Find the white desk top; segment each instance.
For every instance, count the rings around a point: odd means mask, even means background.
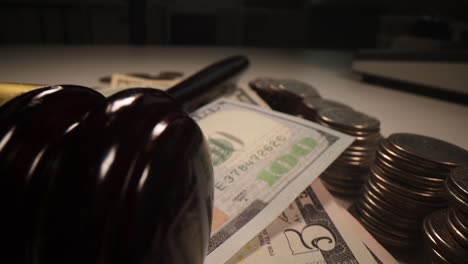
[[[216,48],[156,47],[104,46],[91,47],[83,46],[58,46],[54,47],[24,46],[22,47],[0,47],[0,56],[2,65],[0,69],[0,82],[15,82],[49,84],[76,84],[93,87],[101,86],[97,80],[101,77],[114,73],[139,72],[156,73],[162,70],[175,70],[184,72],[186,76],[223,57],[236,54],[244,54],[250,58],[251,65],[247,72],[240,79],[241,84],[245,84],[254,78],[263,76],[292,78],[307,82],[316,87],[323,97],[345,103],[360,111],[376,117],[381,120],[383,136],[398,132],[410,132],[435,137],[458,145],[468,150],[468,107],[380,87],[360,82],[358,76],[351,73],[352,54],[348,52],[306,50],[275,50]]]

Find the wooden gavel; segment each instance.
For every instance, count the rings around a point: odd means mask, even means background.
[[[224,93],[216,87],[248,67],[248,60],[242,56],[235,56],[217,62],[188,78],[166,92],[154,89],[134,88],[119,92],[107,98],[89,88],[71,85],[60,85],[32,90],[9,101],[0,107],[0,165],[2,218],[1,222],[2,258],[6,263],[28,263],[53,264],[76,263],[83,264],[128,263],[203,263],[209,240],[213,199],[213,171],[209,154],[201,129],[186,113]]]

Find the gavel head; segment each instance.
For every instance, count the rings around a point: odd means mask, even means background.
[[[24,263],[27,254],[25,242],[30,240],[31,229],[34,223],[32,219],[39,205],[38,196],[47,186],[47,182],[35,177],[37,168],[45,154],[49,152],[50,146],[55,144],[65,134],[69,127],[78,122],[91,109],[98,104],[104,102],[104,97],[98,93],[88,88],[68,85],[69,86],[56,86],[34,90],[10,100],[0,107],[0,176],[2,181],[0,195],[0,203],[5,217],[1,218],[0,230],[2,234],[1,239],[8,248],[4,253],[12,263]]]
[[[137,88],[124,91],[105,99],[96,100],[79,118],[69,122],[65,129],[55,137],[41,144],[47,145],[47,151],[31,156],[32,161],[26,166],[35,166],[34,173],[23,178],[36,179],[39,183],[33,192],[25,192],[17,195],[38,201],[31,214],[30,228],[25,236],[26,254],[37,263],[202,263],[207,249],[211,222],[211,212],[213,196],[213,173],[209,154],[201,130],[173,98],[164,92],[152,89]],[[36,116],[35,122],[49,121],[67,116],[56,109]],[[11,167],[1,159],[1,175],[9,174]],[[0,142],[9,141],[7,132],[1,131]],[[23,213],[31,208],[20,203],[17,211]],[[32,131],[22,133],[20,137],[36,137]],[[21,158],[18,153],[12,153],[9,162]],[[2,109],[8,115],[12,114],[8,109]],[[46,99],[38,104],[48,104]],[[69,97],[71,103],[77,100]],[[48,134],[45,129],[41,133]]]

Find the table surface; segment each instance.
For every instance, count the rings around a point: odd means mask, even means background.
[[[138,46],[2,46],[0,50],[1,65],[0,70],[0,82],[15,82],[49,84],[76,84],[93,87],[103,86],[99,82],[99,78],[114,73],[138,72],[155,73],[164,70],[174,70],[184,72],[186,76],[223,57],[236,54],[243,54],[249,57],[251,64],[248,70],[240,77],[240,83],[245,84],[254,78],[262,76],[292,78],[310,83],[318,89],[322,97],[343,102],[358,110],[378,118],[381,122],[382,135],[386,136],[398,132],[410,132],[435,137],[456,144],[468,150],[468,107],[417,95],[385,88],[361,82],[359,75],[351,73],[352,52],[317,50],[279,50],[269,49],[172,47]]]

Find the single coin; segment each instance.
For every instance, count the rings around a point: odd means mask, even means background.
[[[304,106],[308,109],[316,112],[321,109],[332,108],[343,108],[351,110],[353,109],[350,106],[340,102],[332,100],[316,97],[305,97],[303,101]]]
[[[333,167],[333,169],[336,169],[342,171],[340,172],[349,173],[364,173],[369,171],[369,168],[364,168],[352,166],[350,165],[337,162],[335,162],[334,161],[333,166],[331,166],[327,169],[330,169],[330,167]]]
[[[293,115],[298,115],[305,116],[302,110],[303,104],[302,100],[307,97],[320,97],[316,89],[312,86],[306,83],[297,80],[289,79],[280,79],[263,77],[252,80],[249,85],[261,98],[265,100],[270,107],[274,110]]]
[[[309,97],[320,97],[320,96],[316,88],[311,85],[301,81],[292,79],[281,79],[265,77],[255,79],[248,83],[255,90],[260,90],[269,91],[278,94],[291,96],[295,98],[297,103],[303,99]]]
[[[397,209],[404,210],[412,215],[416,218],[417,217],[423,216],[435,210],[445,206],[444,204],[436,203],[412,199],[402,195],[394,191],[375,179],[372,172],[367,183],[370,188],[378,193],[383,199],[388,201],[391,204]]]
[[[384,197],[382,197],[380,193],[374,189],[366,182],[363,189],[363,196],[367,196],[367,199],[370,199],[381,207],[388,211],[393,213],[393,214],[397,215],[401,218],[413,223],[414,225],[418,225],[421,223],[424,216],[415,215],[413,210],[409,210],[404,208],[400,208],[394,205],[390,199],[390,201]]]
[[[261,89],[268,90],[269,86],[269,85],[272,81],[272,79],[267,77],[259,77],[261,78],[257,78],[249,82],[249,86],[256,89]]]
[[[416,173],[423,174],[429,173],[431,175],[441,177],[445,179],[447,175],[451,174],[451,168],[444,167],[434,163],[419,159],[415,158],[415,156],[406,156],[403,152],[399,150],[388,140],[382,140],[377,147],[377,151],[384,155],[389,161],[393,160],[395,164],[398,164],[398,167],[402,167],[406,170],[412,171]]]
[[[353,156],[343,155],[339,157],[338,157],[335,162],[339,162],[337,161],[343,162],[349,164],[365,165],[369,165],[367,167],[372,164],[373,160],[372,157],[365,157]]]
[[[328,183],[338,187],[354,189],[351,191],[355,192],[359,191],[360,187],[363,185],[364,181],[362,180],[356,179],[358,180],[344,180],[331,177],[330,176],[329,174],[322,174],[320,177]]]
[[[371,194],[367,193],[363,193],[360,198],[357,202],[362,202],[368,207],[370,207],[380,215],[384,217],[388,218],[388,221],[392,221],[399,225],[403,228],[417,227],[419,230],[421,221],[419,219],[409,218],[403,216],[394,210],[394,208],[389,207],[380,201],[376,200]]]
[[[420,229],[419,222],[404,221],[407,219],[405,218],[401,218],[394,214],[390,211],[386,211],[379,207],[375,204],[368,200],[364,199],[361,199],[356,202],[362,209],[367,211],[373,216],[377,219],[383,224],[394,227],[396,231],[397,230],[404,230],[415,233],[418,233]]]
[[[317,90],[316,88],[309,84],[298,80],[292,79],[274,79],[274,83],[272,84],[286,92],[290,93],[302,99],[312,97],[320,97],[320,95]]]
[[[431,258],[433,262],[433,264],[453,264],[442,255],[439,251],[432,249],[431,252]]]
[[[355,141],[361,141],[374,143],[375,142],[378,140],[380,140],[382,136],[380,133],[369,133],[367,134],[359,134],[355,136]]]
[[[468,152],[462,148],[447,142],[427,136],[405,133],[397,133],[389,136],[388,140],[399,150],[411,157],[449,167],[459,166],[465,164],[468,160]]]
[[[412,172],[403,170],[392,165],[387,161],[380,156],[380,153],[378,153],[374,161],[374,166],[378,166],[380,170],[384,172],[387,177],[392,178],[398,181],[404,182],[412,186],[418,187],[422,187],[425,189],[444,192],[445,191],[443,187],[444,180],[439,178],[434,178],[428,177],[421,175],[416,174]]]
[[[371,130],[374,131],[378,131],[380,127],[380,122],[375,118],[360,112],[344,108],[329,108],[325,109],[319,110],[318,114],[318,118],[321,122],[326,123],[338,129],[342,128],[346,130],[363,130],[367,131]]]
[[[387,233],[391,233],[393,236],[398,237],[402,239],[410,239],[418,236],[418,229],[414,230],[410,230],[406,228],[404,229],[400,228],[392,223],[385,221],[381,220],[379,215],[365,207],[360,203],[356,203],[356,208],[359,212],[363,218],[364,218],[375,227],[382,231]]]
[[[376,165],[371,167],[372,176],[375,180],[398,194],[417,201],[426,202],[426,201],[432,204],[439,204],[445,205],[447,202],[444,192],[436,192],[419,188],[412,187],[409,185],[389,179]]]
[[[345,187],[341,187],[328,183],[325,179],[321,178],[321,180],[323,184],[327,189],[329,191],[340,196],[346,196],[348,197],[355,196],[360,192],[353,188]]]
[[[375,156],[375,152],[373,149],[369,149],[365,151],[357,151],[350,149],[346,149],[342,154],[342,156],[346,156],[357,157],[369,158],[373,159]]]
[[[432,162],[425,160],[418,160],[416,156],[406,153],[399,149],[393,142],[388,139],[390,138],[386,138],[386,139],[381,141],[379,147],[381,151],[385,152],[385,153],[393,158],[395,158],[400,161],[418,166],[421,166],[429,168],[439,169],[447,172],[447,168],[442,168],[436,164]]]
[[[398,196],[398,195],[391,192],[387,189],[381,185],[375,182],[375,180],[370,176],[367,182],[366,181],[365,188],[371,193],[381,201],[386,203],[390,205],[391,209],[396,211],[407,217],[417,218],[426,213],[427,213],[428,209],[423,206],[423,207],[416,205],[410,201],[406,201]]]
[[[374,159],[371,157],[368,158],[364,157],[340,156],[342,157],[337,158],[335,162],[340,163],[357,168],[364,169],[369,168],[373,163]]]
[[[370,148],[367,146],[363,146],[355,145],[351,144],[346,150],[351,151],[362,152],[366,152],[370,151]],[[376,149],[377,143],[376,146],[375,145],[372,149],[374,152]]]
[[[446,191],[444,187],[444,182],[441,180],[436,181],[431,178],[425,178],[421,176],[417,175],[401,170],[395,169],[390,166],[386,166],[386,164],[377,158],[375,162],[371,167],[382,176],[386,180],[404,187],[408,188],[408,191],[422,193],[424,193],[432,197],[446,197]]]
[[[367,175],[352,176],[347,174],[340,174],[324,172],[324,173],[321,174],[320,177],[327,179],[338,181],[345,183],[351,183],[356,185],[354,186],[361,186],[364,182],[367,177]]]
[[[464,214],[455,208],[451,207],[453,208],[449,208],[449,213],[448,213],[450,220],[450,222],[454,224],[459,230],[468,230],[468,217],[464,216]]]
[[[288,101],[284,99],[280,91],[270,90],[268,89],[270,88],[258,88],[255,86],[251,86],[252,88],[257,94],[260,97],[274,110],[285,113],[290,114],[296,114],[295,108],[296,110],[297,106],[295,105],[291,105]]]
[[[409,239],[402,239],[398,237],[395,237],[392,233],[388,233],[381,230],[376,227],[372,224],[364,217],[359,213],[357,213],[356,218],[363,226],[365,228],[381,243],[384,245],[393,247],[398,248],[404,248],[413,247],[415,244],[417,242]]]
[[[457,188],[458,192],[468,199],[468,166],[464,165],[466,166],[460,166],[456,168],[452,171],[452,173],[449,178],[456,188]]]
[[[337,108],[335,107],[341,108],[352,109],[351,107],[347,105],[340,102],[335,101],[322,98],[309,96],[309,97],[304,98],[303,103],[304,106],[307,110],[312,111],[316,114],[320,109],[333,108]]]
[[[326,176],[324,177],[337,180],[344,182],[359,182],[360,185],[362,183],[367,179],[368,175],[364,174],[354,174],[350,173],[348,174],[338,173],[334,173],[326,171],[327,172],[322,173],[321,177],[322,176]]]
[[[371,169],[371,173],[369,179],[372,185],[381,190],[387,195],[387,199],[392,199],[396,200],[400,202],[405,202],[407,206],[421,206],[428,207],[437,205],[437,208],[441,206],[438,199],[433,200],[430,196],[425,197],[421,194],[416,192],[416,190],[412,190],[401,185],[393,183],[389,181],[379,173],[374,165]],[[442,206],[446,204],[445,200]]]
[[[355,167],[368,168],[372,163],[373,159],[368,159],[357,157],[350,157],[342,156],[338,158],[337,158],[335,162],[338,162],[343,163],[347,165]]]

